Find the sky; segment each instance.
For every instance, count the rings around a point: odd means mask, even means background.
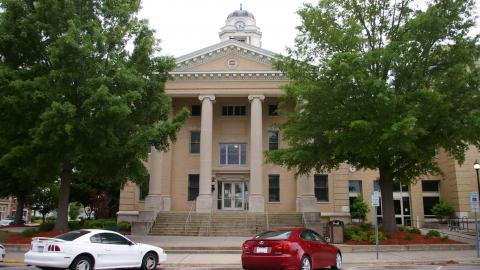
[[[142,0],[143,9],[139,12],[139,17],[148,19],[151,27],[156,30],[156,37],[161,39],[162,54],[178,57],[220,42],[218,35],[220,28],[224,26],[228,15],[243,4],[243,9],[253,13],[258,27],[262,32],[262,48],[278,53],[285,54],[285,48],[294,46],[294,39],[297,34],[295,27],[301,24],[300,18],[295,12],[305,3],[317,3],[319,0]],[[480,5],[480,0],[477,0],[477,15]]]

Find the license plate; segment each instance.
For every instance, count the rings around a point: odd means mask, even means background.
[[[37,246],[36,249],[37,252],[43,252],[44,250],[44,246]]]
[[[268,253],[268,247],[257,247],[256,249],[256,253]]]

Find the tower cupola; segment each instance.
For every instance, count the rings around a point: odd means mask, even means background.
[[[256,22],[255,18],[252,13],[247,11],[242,8],[242,5],[240,5],[240,9],[234,11],[228,15],[225,25],[220,29],[219,36],[222,42],[224,41],[232,39],[249,44],[254,46],[261,47],[261,38],[262,34],[259,27],[256,26]]]

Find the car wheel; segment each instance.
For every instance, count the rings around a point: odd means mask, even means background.
[[[143,258],[141,268],[141,270],[153,270],[157,268],[158,260],[158,259],[157,255],[153,252],[148,252]]]
[[[330,268],[333,270],[340,270],[342,266],[342,257],[340,253],[338,251],[336,254],[335,265]]]
[[[76,257],[72,263],[69,268],[71,270],[93,270],[93,263],[92,259],[88,256],[84,255],[79,255],[81,256]]]
[[[301,261],[301,265],[300,269],[303,270],[311,270],[312,268],[311,263],[309,257],[305,256],[303,256]]]

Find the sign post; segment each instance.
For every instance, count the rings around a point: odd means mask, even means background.
[[[376,254],[376,258],[378,261],[379,257],[379,246],[378,229],[378,225],[377,208],[380,204],[380,192],[378,191],[374,191],[371,196],[372,206],[374,208],[375,234]]]
[[[474,214],[475,222],[476,240],[476,244],[477,258],[479,258],[480,257],[479,238],[478,221],[477,218],[477,214],[479,211],[479,200],[478,193],[476,192],[471,192],[470,197],[470,199],[471,209]]]

